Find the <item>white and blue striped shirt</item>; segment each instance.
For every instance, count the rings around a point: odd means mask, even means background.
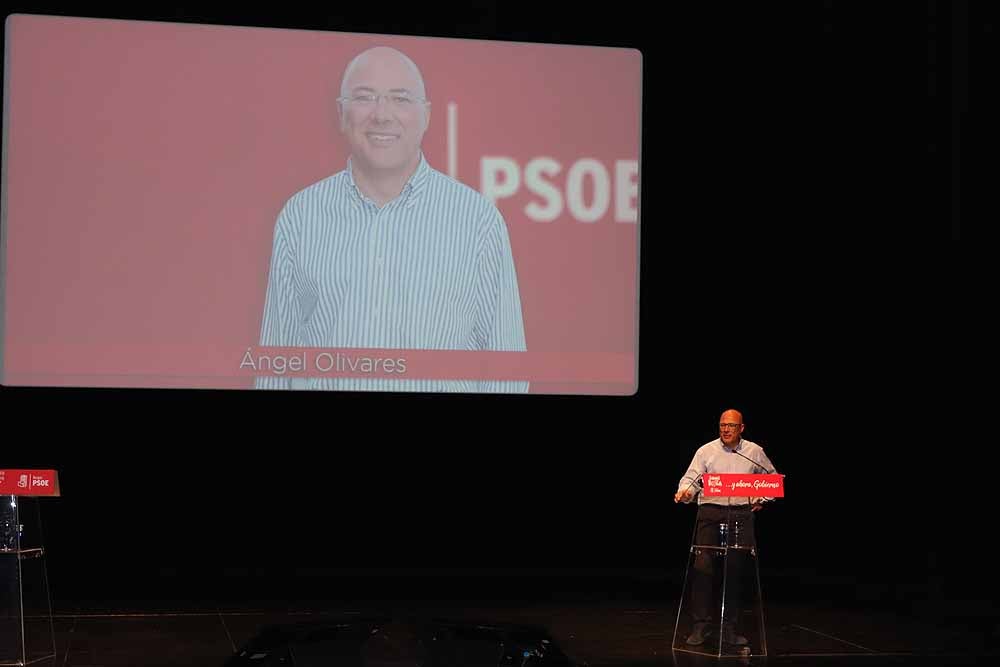
[[[420,163],[398,197],[380,208],[360,191],[353,180],[351,166],[298,192],[286,202],[276,222],[260,341],[261,346],[292,347],[525,351],[526,347],[519,291],[508,232],[501,214],[489,200],[471,188],[431,168],[421,154]],[[462,378],[447,381],[419,379],[273,376],[257,378],[256,388],[424,392],[527,392],[528,382],[490,381]]]

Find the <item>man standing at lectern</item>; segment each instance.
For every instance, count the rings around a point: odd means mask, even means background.
[[[701,476],[706,473],[765,474],[775,473],[774,467],[761,446],[742,437],[744,426],[742,413],[731,408],[722,413],[719,424],[720,437],[701,446],[696,452],[685,474],[680,480],[674,497],[675,503],[691,503],[697,496],[698,506],[695,533],[695,543],[700,545],[719,546],[719,524],[733,520],[740,522],[753,535],[753,514],[770,498],[750,497],[707,497],[701,493]],[[710,633],[711,621],[713,565],[711,552],[703,551],[696,557],[691,582],[693,629],[686,641],[688,645],[696,646],[702,644]],[[731,598],[727,601],[727,610],[723,625],[723,643],[742,647],[748,640],[736,633],[733,611],[739,607],[738,601]]]

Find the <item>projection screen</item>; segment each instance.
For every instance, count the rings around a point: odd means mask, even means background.
[[[16,14],[7,17],[4,80],[2,264],[2,378],[6,386],[182,388],[627,395],[637,392],[642,53],[621,48]]]

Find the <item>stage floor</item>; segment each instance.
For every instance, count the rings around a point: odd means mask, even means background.
[[[41,663],[64,667],[220,667],[265,626],[370,618],[443,619],[460,623],[509,624],[542,628],[575,665],[587,666],[728,664],[819,665],[945,665],[1000,664],[994,633],[945,622],[936,624],[882,611],[840,610],[818,606],[771,604],[766,607],[768,658],[716,659],[670,651],[676,608],[676,601],[585,600],[517,603],[513,601],[463,603],[452,600],[330,600],[305,604],[271,599],[257,603],[116,601],[90,602],[56,602],[54,612],[56,659]]]

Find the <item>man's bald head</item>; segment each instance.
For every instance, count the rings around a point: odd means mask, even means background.
[[[352,77],[357,71],[367,67],[380,68],[396,68],[401,67],[408,70],[412,77],[413,93],[423,99],[427,99],[423,77],[418,67],[408,56],[394,48],[383,46],[377,46],[366,50],[355,56],[345,69],[342,79],[340,90],[340,95],[344,97],[348,96],[353,86]]]
[[[743,424],[743,415],[738,410],[730,409],[723,412],[720,418],[720,423],[730,423]]]
[[[739,443],[744,427],[742,414],[738,411],[734,409],[730,409],[723,412],[720,418],[719,426],[720,432],[720,438],[726,447],[733,448]]]

